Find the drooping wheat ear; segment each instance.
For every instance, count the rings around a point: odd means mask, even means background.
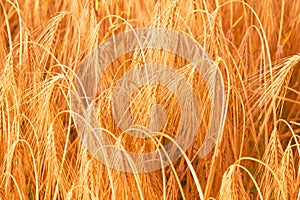
[[[300,61],[300,55],[296,55],[280,60],[277,64],[272,67],[273,75],[273,80],[268,72],[264,76],[267,81],[261,86],[261,90],[264,86],[263,94],[261,94],[258,89],[258,93],[253,96],[261,95],[260,96],[256,102],[255,102],[250,110],[254,115],[258,114],[257,120],[256,124],[261,119],[263,119],[262,123],[264,126],[259,126],[259,132],[258,136],[261,137],[264,131],[265,136],[264,138],[266,146],[268,144],[268,140],[270,128],[267,128],[271,118],[275,122],[276,122],[282,111],[283,106],[282,102],[283,98],[286,94],[286,87],[289,83],[294,70],[297,66]],[[265,110],[264,112],[261,112],[261,108]],[[276,123],[273,123],[273,126],[276,127]]]
[[[175,176],[172,172],[171,174],[168,181],[166,185],[166,198],[169,199],[178,199],[178,198],[179,187],[182,187],[181,186],[180,184],[178,188],[173,186],[178,184],[178,182],[176,180]]]
[[[220,194],[218,197],[218,199],[222,200],[231,199],[237,200],[242,199],[250,200],[251,199],[249,193],[246,192],[245,187],[240,175],[241,173],[240,169],[237,167],[243,168],[245,167],[233,165],[229,167],[229,168],[224,174],[223,176],[222,183],[220,190]]]
[[[289,144],[285,151],[281,161],[281,167],[278,168],[278,174],[281,178],[282,183],[285,188],[285,190],[287,194],[288,199],[296,199],[298,194],[297,193],[298,189],[296,188],[300,185],[295,184],[296,180],[295,172],[296,174],[295,166],[295,162],[293,153],[291,145]],[[283,194],[279,191],[278,190],[277,197],[275,198],[280,199]]]
[[[60,32],[60,28],[62,21],[67,14],[68,16],[68,13],[66,12],[62,12],[51,19],[48,24],[39,35],[37,39],[36,38],[37,43],[38,43],[43,46],[45,50],[44,49],[41,53],[37,53],[39,62],[45,65],[47,65],[48,59],[49,61],[50,56],[48,52],[50,52],[54,54],[57,48],[58,42],[58,40],[57,39]]]
[[[283,155],[284,152],[278,137],[278,133],[276,129],[272,131],[272,133],[267,147],[264,153],[262,160],[263,162],[276,172],[279,167],[280,169]],[[269,170],[265,170],[265,166],[259,166],[257,170],[257,174],[256,177],[259,181],[260,187],[264,198],[269,199],[280,193],[283,195],[281,197],[286,199],[287,197],[287,191],[284,191],[278,190],[278,184],[284,185],[283,184],[282,182],[279,183],[275,181],[273,175]]]

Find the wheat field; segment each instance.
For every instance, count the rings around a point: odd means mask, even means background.
[[[281,199],[300,199],[300,0],[295,0],[230,0],[118,0],[114,1],[106,0],[0,0],[0,199],[168,199]],[[177,160],[159,170],[146,173],[131,173],[115,170],[100,162],[83,146],[72,116],[72,96],[74,81],[85,60],[96,47],[108,38],[130,29],[155,27],[178,31],[190,36],[201,45],[221,72],[224,82],[226,101],[225,123],[214,149],[204,157],[199,157],[198,153],[206,130],[211,105],[199,74],[192,74],[192,68],[187,61],[169,53],[151,50],[147,51],[145,58],[141,60],[137,52],[128,53],[112,64],[100,83],[96,104],[101,127],[112,140],[119,140],[128,150],[140,153],[154,150],[157,146],[148,139],[133,138],[118,128],[112,116],[111,100],[112,92],[117,80],[133,66],[145,61],[166,64],[179,71],[192,85],[201,108],[203,118],[193,144]],[[141,128],[151,124],[147,109],[158,102],[166,111],[167,124],[163,125],[162,132],[170,137],[176,135],[182,113],[178,110],[178,103],[175,96],[165,88],[152,85],[138,88],[131,99],[131,115],[135,123]],[[160,135],[154,137],[163,145],[168,143],[167,139]]]

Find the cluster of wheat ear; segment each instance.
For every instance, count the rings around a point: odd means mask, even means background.
[[[300,0],[230,0],[150,0],[146,1],[130,0],[43,0],[0,0],[0,199],[181,199],[300,199],[300,138]],[[127,173],[112,169],[98,160],[83,146],[72,116],[72,94],[79,69],[95,47],[113,35],[124,31],[144,27],[156,27],[179,31],[196,40],[204,49],[220,70],[224,80],[226,96],[226,118],[223,130],[213,150],[203,158],[197,155],[202,143],[209,119],[210,101],[205,98],[205,88],[199,75],[191,73],[192,68],[186,60],[167,52],[148,50],[143,61],[160,63],[171,66],[183,75],[192,85],[202,110],[203,119],[194,142],[180,158],[162,169],[147,173]],[[157,147],[147,139],[134,138],[118,128],[112,115],[111,94],[117,80],[121,78],[129,68],[141,62],[137,52],[131,52],[121,57],[112,64],[103,76],[96,103],[102,128],[110,138],[120,140],[124,146],[135,152],[151,151]],[[176,97],[165,88],[151,85],[139,88],[131,97],[131,116],[134,122],[142,127],[150,123],[149,108],[158,102],[165,110],[166,124],[161,131],[173,138],[176,133],[181,115]],[[155,136],[157,141],[164,145],[170,141],[161,136]]]

